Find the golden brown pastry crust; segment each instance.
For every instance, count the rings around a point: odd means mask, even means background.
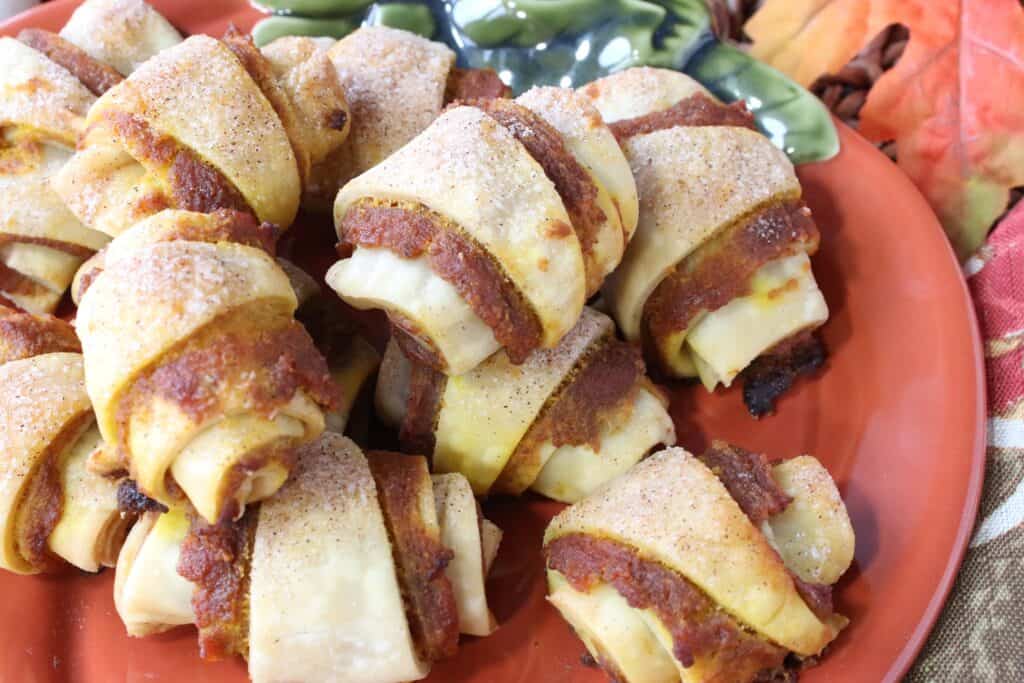
[[[314,439],[324,427],[322,407],[331,408],[336,394],[325,362],[304,329],[292,318],[297,302],[288,277],[264,249],[216,240],[216,232],[235,220],[229,217],[181,213],[156,216],[117,240],[103,256],[103,270],[88,287],[80,301],[78,324],[89,369],[88,386],[108,448],[97,466],[110,470],[127,469],[145,494],[165,504],[174,504],[176,497],[166,484],[168,473],[209,523],[240,515],[246,503],[272,494],[286,478],[293,448]],[[254,237],[262,234],[258,227],[248,224]],[[146,311],[145,317],[125,311]],[[182,236],[214,241],[192,241]]]
[[[533,352],[522,365],[515,365],[503,350],[463,376],[448,377],[406,356],[393,340],[385,354],[377,386],[378,413],[399,428],[403,450],[431,454],[437,472],[460,472],[466,476],[479,496],[492,492],[520,494],[532,486],[543,494],[562,500],[574,501],[604,481],[622,473],[659,443],[673,443],[676,437],[663,397],[644,377],[643,363],[636,348],[615,339],[611,320],[588,307],[577,325],[554,350]]]
[[[86,472],[85,464],[91,450],[100,444],[95,421],[85,387],[83,362],[73,330],[69,323],[47,316],[33,316],[0,307],[0,393],[5,397],[0,404],[0,494],[0,565],[13,572],[28,573],[55,571],[69,562],[86,571],[97,571],[101,566],[113,563],[131,520],[118,514],[116,483]]]
[[[678,72],[640,67],[613,74],[581,88],[610,123],[632,167],[641,201],[639,227],[618,269],[607,281],[603,294],[610,310],[628,339],[642,341],[647,356],[664,375],[699,377],[710,391],[719,383],[728,386],[746,366],[783,340],[816,328],[827,318],[827,307],[806,261],[818,245],[817,229],[799,198],[801,190],[789,160],[757,131],[743,105],[720,105],[700,85]]]
[[[715,680],[725,674],[747,681],[763,670],[781,669],[788,651],[805,658],[819,654],[847,623],[841,615],[819,612],[808,588],[773,547],[774,537],[769,527],[794,500],[787,495],[791,490],[801,499],[800,512],[790,517],[784,536],[790,544],[786,557],[797,558],[797,530],[806,535],[813,526],[811,509],[843,508],[837,494],[798,489],[784,467],[778,482],[764,458],[719,443],[703,457],[708,465],[678,447],[661,451],[555,517],[544,535],[552,600],[581,633],[585,642],[629,680],[646,680],[656,670],[655,663],[636,658],[633,648],[656,641],[672,655],[679,673],[675,677],[658,668],[666,680]],[[804,547],[824,564],[830,558],[852,560],[852,537],[837,531],[842,526],[827,522],[828,534],[812,535],[816,548]],[[607,642],[617,615],[647,626],[628,638],[628,644]],[[792,472],[815,472],[810,479],[818,480],[824,470],[814,462],[795,459]],[[626,605],[607,592],[610,587],[625,600]]]
[[[225,44],[207,36],[195,36],[158,54],[105,94],[89,112],[87,134],[78,153],[55,178],[55,187],[80,220],[109,234],[120,234],[135,222],[166,207],[209,211],[219,208],[250,210],[261,220],[284,226],[290,225],[297,211],[301,189],[300,168],[286,129],[270,102],[233,52]]]

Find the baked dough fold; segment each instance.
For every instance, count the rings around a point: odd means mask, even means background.
[[[538,351],[517,366],[501,351],[464,375],[448,378],[406,357],[393,341],[386,350],[378,380],[376,401],[378,413],[385,421],[400,427],[405,450],[430,453],[435,472],[458,472],[466,476],[478,496],[492,492],[520,494],[531,488],[551,498],[572,502],[625,471],[657,445],[675,443],[675,432],[663,395],[645,376],[638,350],[615,339],[612,320],[588,307],[577,324],[555,349]]]
[[[35,316],[0,307],[0,444],[0,534],[0,566],[10,571],[26,574],[57,570],[67,562],[87,572],[113,565],[132,519],[119,513],[117,502],[117,483],[89,472],[86,466],[90,454],[100,445],[100,437],[85,388],[83,363],[71,325],[54,318]]]
[[[324,428],[324,408],[331,409],[336,397],[327,366],[304,329],[292,318],[298,304],[288,276],[262,246],[266,228],[255,223],[248,215],[228,212],[205,214],[170,211],[154,215],[114,241],[94,262],[86,289],[79,286],[80,304],[77,321],[86,363],[86,383],[106,446],[92,463],[100,471],[127,471],[144,494],[170,507],[187,498],[210,523],[241,516],[247,503],[271,496],[287,478],[297,446],[313,441]]]
[[[244,36],[231,30],[222,41],[206,36],[194,36],[157,54],[134,71],[127,79],[105,93],[88,113],[86,132],[76,154],[54,179],[54,187],[74,214],[87,225],[110,235],[118,235],[142,219],[168,208],[202,211],[229,209],[252,212],[262,221],[289,227],[299,206],[301,192],[312,167],[340,145],[347,134],[348,108],[334,71],[315,42],[293,41],[263,54]]]
[[[551,601],[579,633],[595,658],[622,681],[666,681],[752,680],[760,673],[781,670],[789,652],[802,659],[820,654],[848,622],[819,601],[806,599],[813,582],[820,596],[852,562],[854,537],[848,516],[832,480],[817,460],[805,455],[767,468],[760,457],[717,443],[701,460],[677,447],[653,455],[553,519],[544,538]],[[745,463],[754,463],[744,476],[729,476]],[[764,495],[778,495],[777,510],[763,501]],[[711,639],[701,637],[709,628],[719,635]],[[764,523],[756,524],[762,513],[770,515]],[[781,539],[773,533],[775,525],[782,529]]]
[[[346,184],[339,192],[334,207],[339,236],[354,252],[331,268],[327,282],[354,307],[384,309],[402,336],[404,350],[449,376],[466,373],[502,347],[517,364],[537,348],[552,349],[575,324],[585,300],[618,264],[636,225],[636,194],[633,180],[617,143],[595,108],[584,97],[565,89],[542,87],[513,100],[481,99],[451,106],[420,135],[379,164]]]
[[[828,318],[828,308],[814,278],[808,258],[818,247],[818,234],[808,209],[800,202],[801,186],[787,157],[755,129],[744,108],[719,104],[700,86],[679,72],[639,67],[608,76],[582,88],[617,134],[635,177],[640,200],[639,227],[619,267],[605,285],[604,296],[612,314],[628,339],[642,341],[650,359],[664,372],[675,377],[699,377],[710,391],[720,384],[727,386],[755,359],[783,343],[820,326]]]
[[[54,191],[50,181],[71,157],[86,128],[86,114],[98,96],[123,80],[122,76],[163,48],[180,42],[180,36],[155,10],[140,0],[88,0],[75,11],[60,35],[37,29],[25,29],[16,39],[0,38],[0,297],[29,312],[53,312],[80,264],[108,241],[106,235],[85,227]]]
[[[24,310],[39,313],[53,312],[80,264],[108,241],[105,235],[84,227],[51,189],[50,180],[70,157],[85,128],[85,115],[96,98],[75,76],[40,52],[13,38],[0,38],[0,297],[8,303]]]
[[[231,607],[246,641],[236,649],[246,656],[253,681],[350,681],[354,683],[394,683],[425,678],[436,655],[427,644],[430,640],[416,624],[443,624],[448,637],[457,637],[461,615],[489,615],[482,584],[501,534],[480,515],[465,480],[455,474],[431,480],[422,458],[380,453],[364,454],[350,439],[328,432],[318,440],[302,448],[292,477],[277,495],[249,511],[245,523],[252,526],[251,549],[230,560],[235,568],[214,578],[200,577],[203,585],[184,583],[178,573],[189,560],[182,549],[195,541],[197,529],[175,511],[159,516],[147,514],[124,547],[116,581],[115,604],[131,635],[138,636],[197,620],[196,613],[210,600],[241,589],[242,608]],[[423,575],[428,557],[411,552],[427,542],[449,559]],[[437,609],[437,591],[456,599],[458,612]],[[463,633],[475,630],[471,620],[462,626]]]

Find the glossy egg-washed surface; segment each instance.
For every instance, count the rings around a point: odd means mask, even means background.
[[[646,65],[677,69],[688,73],[724,101],[746,100],[760,128],[796,163],[826,160],[838,152],[838,137],[829,115],[818,99],[776,70],[754,60],[737,48],[717,41],[711,31],[711,17],[703,0],[423,0],[396,3],[361,0],[254,0],[272,15],[257,22],[252,34],[261,45],[283,35],[343,36],[361,25],[384,25],[409,30],[448,44],[457,53],[461,66],[494,68],[517,94],[534,85],[578,86],[629,66]]]
[[[672,385],[672,410],[683,445],[697,450],[716,437],[781,458],[811,452],[831,469],[846,500],[857,534],[856,564],[838,586],[837,607],[853,620],[820,666],[801,679],[813,683],[854,683],[899,680],[921,647],[953,581],[975,517],[983,467],[984,407],[980,349],[971,305],[951,251],[929,207],[892,163],[848,129],[839,127],[842,152],[828,163],[803,165],[798,171],[823,236],[814,269],[833,313],[823,331],[831,356],[824,372],[780,400],[777,416],[754,422],[746,413],[738,389],[710,395],[697,386]],[[197,656],[195,630],[185,629],[143,640],[128,639],[113,607],[113,571],[98,576],[20,577],[0,572],[0,681],[95,683],[159,680],[200,682],[246,681],[243,662],[203,663]],[[545,600],[540,549],[543,528],[561,506],[536,499],[491,501],[485,505],[487,516],[503,527],[506,534],[488,589],[501,628],[487,639],[466,639],[457,658],[437,665],[428,681],[451,683],[597,683],[607,680],[601,672],[580,664],[583,646]],[[248,30],[261,16],[242,0],[156,0],[152,3],[184,31],[220,34],[231,21]],[[321,272],[332,259],[333,230],[327,221],[296,226],[292,234],[301,263]],[[57,31],[77,3],[57,0],[0,27],[8,36],[29,25]]]

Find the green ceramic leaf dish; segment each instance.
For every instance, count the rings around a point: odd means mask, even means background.
[[[578,86],[615,71],[641,64],[678,69],[697,79],[723,101],[745,100],[762,131],[796,163],[825,160],[838,153],[838,137],[829,114],[817,98],[779,72],[755,60],[737,48],[718,41],[712,33],[710,15],[703,0],[426,0],[398,3],[370,3],[363,0],[259,0],[276,14],[258,23],[253,33],[259,45],[284,35],[318,35],[340,37],[361,25],[384,25],[408,30],[445,42],[456,51],[463,66],[494,68],[516,93],[535,85]]]
[[[372,6],[363,21],[363,25],[381,25],[413,32],[428,38],[433,37],[437,31],[437,26],[430,7],[424,4],[408,3],[393,3],[383,4],[379,3]]]
[[[253,4],[258,8],[272,13],[305,17],[340,17],[350,15],[364,10],[371,4],[373,0],[256,0]]]
[[[313,18],[293,16],[272,16],[260,21],[253,27],[252,36],[257,45],[262,46],[284,36],[303,36],[341,38],[360,26],[361,21],[344,18]]]

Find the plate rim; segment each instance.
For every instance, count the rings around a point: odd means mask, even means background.
[[[883,680],[887,683],[900,681],[914,665],[937,624],[947,603],[967,553],[979,513],[987,458],[987,438],[988,404],[985,359],[978,315],[963,271],[950,242],[933,210],[916,187],[903,172],[899,173],[902,194],[914,197],[913,201],[923,206],[931,219],[933,238],[941,241],[950,266],[957,273],[959,300],[967,323],[974,379],[974,430],[970,469],[960,521],[952,544],[953,548],[937,586],[903,648],[892,662]],[[0,36],[16,36],[16,26],[33,20],[37,16],[68,15],[84,0],[52,0],[0,21]],[[842,155],[845,145],[857,146],[864,152],[889,160],[862,135],[833,116],[833,122],[840,137],[840,153],[830,159],[802,164],[798,167],[827,165]],[[244,0],[210,0],[226,6],[234,5],[260,11]]]
[[[942,243],[950,265],[957,274],[959,298],[969,328],[968,333],[974,377],[973,390],[975,407],[973,445],[970,455],[970,477],[967,483],[965,501],[956,535],[953,540],[953,549],[938,585],[900,654],[894,659],[884,680],[888,683],[900,682],[913,667],[943,613],[966,556],[980,510],[987,456],[988,390],[984,351],[978,314],[961,265],[934,211],[907,175],[901,171],[898,175],[903,186],[902,192],[924,206],[934,228],[933,232]],[[840,155],[845,144],[851,144],[893,163],[867,139],[833,115],[833,121],[840,134]],[[800,165],[805,166],[828,164],[831,160]]]

